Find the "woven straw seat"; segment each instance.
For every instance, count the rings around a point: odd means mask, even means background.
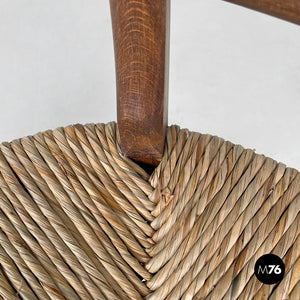
[[[169,299],[299,299],[300,291],[300,248],[299,239],[300,176],[298,172],[272,160],[217,137],[181,130],[175,125],[168,129],[163,159],[151,176],[132,161],[120,155],[116,123],[70,126],[1,144],[0,163],[0,199],[1,203],[0,260],[0,294],[2,299]],[[279,285],[266,285],[257,280],[254,274],[254,264],[259,257],[267,253],[274,253],[284,260],[286,273]]]

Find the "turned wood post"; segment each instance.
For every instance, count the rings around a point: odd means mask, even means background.
[[[167,122],[168,75],[169,35],[169,4],[169,0],[110,0],[111,13],[114,41],[116,74],[117,90],[117,117],[120,136],[121,150],[125,156],[143,163],[156,165],[160,162],[163,152]]]

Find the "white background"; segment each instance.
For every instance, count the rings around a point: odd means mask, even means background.
[[[171,43],[170,68],[169,122],[195,131],[217,135],[285,163],[300,170],[300,27],[292,24],[218,0],[173,0],[171,10]],[[75,123],[104,122],[116,120],[115,82],[112,34],[108,0],[0,0],[0,141],[8,141],[41,131]]]

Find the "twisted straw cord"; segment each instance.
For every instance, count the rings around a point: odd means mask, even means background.
[[[19,253],[10,242],[6,236],[1,230],[0,232],[0,239],[1,245],[9,255],[11,259],[16,265],[20,271],[20,272],[24,278],[28,283],[34,294],[37,295],[38,299],[50,299],[48,295],[42,286],[40,282],[34,275],[31,270],[27,265]],[[24,286],[20,286],[19,282],[17,285],[12,284],[16,291],[19,290],[19,294],[23,293]],[[6,273],[6,275],[9,279],[9,273]],[[14,279],[10,279],[11,282],[14,283]]]
[[[0,244],[0,254],[1,266],[3,270],[4,273],[7,274],[7,278],[9,278],[12,283],[12,286],[19,287],[16,289],[18,294],[24,299],[28,300],[29,299],[37,300],[36,296],[35,295],[30,288],[27,283],[22,276],[22,275],[19,271],[14,262],[8,255],[2,246]]]
[[[103,276],[95,267],[96,266],[95,261],[90,261],[91,255],[87,255],[82,249],[87,248],[77,240],[70,236],[70,232],[75,230],[74,226],[72,222],[68,229],[64,226],[71,221],[66,217],[60,218],[58,214],[53,211],[50,204],[53,200],[57,204],[55,208],[59,207],[59,204],[54,195],[48,201],[36,193],[37,189],[31,190],[32,186],[28,185],[28,190],[31,194],[30,197],[22,187],[17,179],[14,175],[5,161],[1,159],[0,163],[2,174],[10,177],[9,187],[14,193],[17,199],[16,205],[20,206],[24,205],[26,210],[42,228],[46,228],[47,236],[50,237],[54,235],[54,241],[59,242],[59,236],[61,236],[63,241],[75,252],[79,253],[88,264],[86,264],[87,267],[92,276],[97,279],[95,283],[105,291],[109,297],[114,297],[115,292],[108,287],[106,287],[106,280]],[[6,157],[24,185],[29,183],[24,180],[23,171],[21,165],[17,163],[17,160],[12,160],[12,153],[10,152],[11,156],[7,155]],[[34,154],[34,147],[32,147],[31,160],[29,159],[30,162],[37,162],[37,166],[41,167],[44,164],[42,160],[36,152]],[[59,244],[63,252],[67,252],[68,248],[63,244]],[[102,293],[97,291],[98,287],[93,292],[101,297]],[[81,236],[75,233],[75,236],[79,236],[79,240],[85,240]],[[55,228],[59,234],[55,234],[51,226]],[[25,142],[29,143],[28,139],[21,139],[25,144]],[[71,260],[72,264],[76,264],[76,260]],[[52,225],[48,226],[48,221]],[[4,147],[0,148],[3,152]],[[47,165],[44,165],[46,170]],[[36,202],[32,201],[33,198]],[[33,156],[35,154],[38,156]]]
[[[81,204],[82,210],[86,206],[88,207],[97,222],[97,223],[92,225],[95,229],[96,232],[101,232],[101,239],[104,244],[106,249],[110,252],[116,262],[119,263],[120,259],[119,254],[114,247],[111,247],[111,243],[107,237],[106,237],[105,233],[113,240],[121,255],[124,259],[129,261],[130,265],[142,276],[149,278],[149,273],[144,270],[140,265],[138,261],[134,257],[128,256],[128,252],[126,246],[125,246],[106,220],[99,212],[103,213],[106,209],[99,210],[95,202],[91,200],[93,196],[89,197],[85,190],[89,187],[90,184],[83,185],[85,189],[78,185],[73,179],[76,175],[70,167],[67,161],[62,160],[58,163],[64,166],[68,178],[77,192],[80,197],[79,198],[85,200]],[[133,283],[140,283],[139,279],[136,276],[129,267],[125,264],[119,264],[119,266],[123,271],[127,273],[129,279],[135,278]],[[112,217],[108,217],[108,221],[112,223],[112,219],[116,220],[116,222],[119,222],[112,213]],[[144,294],[147,290],[143,285],[139,285],[140,289],[144,290]],[[59,150],[56,148],[56,152],[51,152],[56,157]],[[51,145],[51,148],[54,149],[54,145]],[[138,246],[138,250],[142,247]],[[105,214],[102,215],[106,216]]]
[[[108,178],[110,178],[116,186],[116,191],[118,191],[114,196],[123,209],[134,222],[138,225],[143,224],[142,230],[149,236],[151,236],[154,230],[149,226],[145,226],[143,218],[139,214],[136,208],[140,209],[148,218],[149,212],[144,212],[142,205],[125,184],[122,184],[122,181],[118,175],[114,170],[112,165],[106,162],[102,163],[108,175]],[[70,126],[65,128],[66,136],[68,142],[73,151],[77,158],[80,163],[80,166],[83,166],[91,179],[99,174],[93,174],[92,168],[90,164],[86,158],[86,153],[90,154],[80,147],[81,142],[84,146],[84,141],[82,143],[83,135],[79,136],[82,138],[78,141],[76,138],[75,133]],[[98,178],[103,178],[100,173]],[[125,196],[123,197],[121,196],[121,192]],[[102,164],[97,163],[98,167]],[[85,144],[85,148],[87,148],[87,144]],[[105,155],[108,156],[108,154]]]
[[[219,156],[215,158],[210,166],[209,172],[205,174],[201,179],[198,173],[203,171],[203,163],[202,159],[196,167],[194,171],[190,176],[190,179],[182,197],[185,201],[179,201],[174,209],[172,213],[172,218],[170,217],[167,221],[157,232],[165,231],[165,236],[151,249],[151,255],[161,256],[167,258],[164,256],[171,257],[179,245],[175,246],[174,243],[184,238],[187,232],[187,226],[191,228],[194,223],[190,219],[189,225],[185,226],[177,226],[180,224],[184,224],[190,214],[203,193],[208,192],[207,187],[210,183],[214,175],[223,179],[224,170],[226,162]],[[227,152],[226,147],[230,148],[231,144],[224,143],[219,153],[221,155]],[[164,250],[167,244],[172,244],[172,250],[168,255]],[[176,222],[176,226],[171,227],[170,220],[174,221],[172,223]],[[178,197],[176,192],[173,194]]]
[[[227,189],[223,189],[216,197],[221,197],[218,195],[229,195],[229,199],[225,197],[211,203],[210,208],[205,208],[206,212],[207,219],[202,220],[202,228],[194,226],[193,228],[194,232],[193,239],[187,240],[183,240],[182,236],[178,235],[180,242],[178,239],[174,238],[173,231],[170,235],[175,241],[177,240],[177,245],[180,245],[181,249],[176,252],[177,246],[169,240],[165,243],[165,247],[162,246],[164,253],[161,257],[162,260],[158,266],[154,270],[153,265],[158,262],[156,261],[160,258],[160,255],[156,253],[150,252],[153,257],[151,261],[147,265],[148,269],[152,271],[158,271],[152,279],[148,282],[148,286],[155,291],[147,298],[152,299],[163,299],[169,294],[169,299],[178,299],[180,295],[173,294],[171,291],[176,285],[176,290],[180,290],[180,293],[184,292],[184,287],[187,283],[189,285],[191,278],[187,275],[185,270],[189,270],[192,264],[193,258],[197,258],[197,252],[200,253],[202,248],[200,248],[199,252],[197,248],[200,244],[205,246],[205,236],[203,236],[203,229],[207,228],[210,223],[209,220],[214,220],[213,226],[210,232],[215,233],[214,231],[218,228],[219,224],[215,222],[216,217],[214,211],[218,211],[221,206],[220,206],[226,199],[226,203],[227,207],[232,206],[235,200],[240,198],[239,193],[244,192],[245,189],[250,191],[254,188],[251,187],[246,189],[247,185],[245,182],[245,178],[249,177],[247,182],[251,182],[254,177],[257,183],[261,182],[262,180],[257,172],[261,167],[265,159],[264,157],[255,156],[254,159],[255,163],[253,163],[249,169],[248,174],[254,173],[250,177],[248,175],[241,175],[245,172],[241,169],[245,167],[244,162],[248,160],[244,156],[241,160],[241,166],[234,169],[235,173],[228,182],[232,182],[232,178],[239,179],[239,182],[234,181],[232,186],[235,186],[234,193]],[[275,169],[276,164],[273,160],[267,159],[268,164],[259,174],[263,174],[267,179],[266,172],[269,168],[271,171]],[[222,208],[220,216],[224,219],[224,216],[230,212],[231,208],[229,210]],[[195,244],[195,240],[198,241],[195,237],[196,233],[201,233],[201,239],[198,244]],[[193,249],[197,249],[197,250],[194,254],[187,249],[188,245],[193,245]],[[181,221],[180,221],[178,225],[179,230],[184,231],[186,227],[185,227]],[[271,193],[273,188],[270,184],[271,180],[265,185],[269,188],[268,193]],[[180,280],[180,272],[182,273],[181,278],[184,274],[184,281],[185,283],[181,284],[178,280]],[[204,253],[203,258],[207,257],[207,256],[213,248],[207,248],[207,253]],[[189,253],[189,259],[187,258],[184,262],[181,258]],[[282,172],[286,167],[282,165],[279,165],[278,168]],[[202,203],[201,196],[198,202],[198,209]],[[244,203],[241,209],[245,209],[247,201],[244,200]],[[189,217],[188,222],[191,223],[191,219],[192,213],[187,216]],[[232,221],[229,217],[228,220],[228,225],[225,225],[228,227]],[[177,261],[174,255],[174,251],[178,256]],[[299,191],[299,184],[294,188]],[[158,180],[156,178],[156,183],[160,188]],[[260,204],[256,200],[255,207]],[[280,171],[278,176],[277,180],[280,179]],[[162,230],[163,226],[157,230]],[[168,252],[172,252],[168,257]],[[177,204],[172,203],[173,207]],[[291,173],[297,173],[295,170]],[[221,233],[220,238],[224,235]],[[245,150],[242,154],[245,155]],[[274,174],[269,176],[274,177]],[[224,191],[229,191],[225,194]],[[240,171],[242,170],[242,173],[238,172]],[[199,214],[201,216],[201,210]],[[192,292],[190,295],[194,295]],[[168,276],[170,276],[169,281]],[[262,194],[259,195],[262,197]],[[174,152],[176,151],[174,148]],[[217,220],[220,218],[219,216]],[[205,261],[207,262],[207,258]],[[173,229],[174,232],[174,226]]]
[[[215,287],[207,297],[209,299],[215,299],[215,297],[226,297],[226,292],[224,295],[224,291],[228,290],[227,294],[234,299],[236,298],[244,287],[245,282],[248,282],[250,275],[253,275],[253,267],[257,259],[264,254],[272,252],[273,245],[277,246],[273,252],[284,259],[284,251],[294,243],[297,237],[295,233],[299,224],[299,218],[295,219],[291,219],[291,222],[295,220],[294,224],[286,224],[286,225],[289,230],[286,235],[280,232],[280,228],[285,222],[286,214],[284,214],[279,223],[273,228],[268,224],[269,218],[263,223],[254,236],[252,243],[248,246],[254,254],[250,257],[249,250],[245,249],[236,259],[235,263],[231,265],[229,269],[224,273]],[[259,230],[266,230],[271,227],[273,229],[269,234],[267,239],[260,243],[259,234]],[[295,209],[296,205],[291,205],[292,209]],[[300,201],[294,201],[298,206]],[[284,235],[279,240],[280,234]],[[240,279],[243,284],[238,284]],[[235,283],[231,282],[234,277]],[[246,261],[241,264],[240,261]],[[285,243],[285,247],[281,246]],[[201,295],[200,291],[197,295]],[[258,242],[254,239],[258,239]]]
[[[34,253],[37,255],[39,260],[41,264],[47,263],[45,267],[49,269],[52,273],[51,277],[57,277],[62,284],[65,280],[66,277],[76,291],[80,294],[86,293],[86,290],[82,291],[82,287],[78,280],[72,273],[66,265],[62,259],[57,253],[57,251],[49,241],[48,239],[40,229],[31,224],[27,228],[25,225],[19,218],[7,199],[1,191],[0,193],[1,199],[5,201],[1,202],[3,212],[7,215],[10,222],[17,230],[20,235],[23,239],[25,243],[33,245],[34,249]],[[78,299],[76,294],[71,289],[69,292],[70,286],[68,285],[62,287],[67,290],[66,294],[68,295],[73,293],[74,299]],[[26,217],[29,217],[27,213],[28,212],[24,212]],[[8,228],[6,227],[4,231]]]
[[[31,160],[27,156],[20,143],[14,140],[12,147],[20,160],[21,165],[12,151],[8,151],[9,147],[1,147],[3,151],[21,180],[28,189],[35,202],[28,198],[26,194],[18,202],[19,194],[13,197],[12,203],[20,216],[26,225],[31,229],[31,222],[36,222],[48,237],[59,252],[69,265],[73,265],[75,270],[82,281],[92,293],[100,296],[102,294],[95,285],[91,281],[87,273],[78,262],[73,253],[78,254],[80,260],[87,269],[92,269],[88,266],[93,265],[92,261],[87,265],[85,261],[89,262],[89,257],[81,249],[78,245],[80,239],[73,243],[74,238],[71,233],[80,238],[80,234],[75,229],[72,223],[70,224],[69,220],[63,212],[54,196],[33,165]],[[30,217],[24,219],[23,216],[27,216],[30,211]],[[70,246],[71,252],[66,244]],[[34,221],[29,221],[31,217]],[[21,188],[17,185],[17,189]],[[95,283],[99,285],[100,282]]]
[[[191,284],[189,289],[196,289],[195,285],[200,286],[201,282],[204,283],[204,275],[206,281],[210,283],[210,274],[214,271],[217,275],[220,270],[222,261],[226,262],[226,264],[233,261],[241,246],[246,246],[252,236],[250,231],[255,232],[258,226],[266,215],[270,208],[274,206],[282,195],[283,192],[282,187],[285,182],[290,182],[289,175],[290,171],[285,173],[281,180],[277,182],[276,176],[267,181],[251,201],[248,205],[248,199],[244,197],[239,201],[237,202],[234,208],[226,218],[226,219],[213,236],[215,241],[217,236],[220,240],[220,244],[214,243],[208,248],[217,250],[209,253],[208,259],[203,260],[206,262],[210,257],[210,261],[203,268],[195,280]],[[220,237],[220,233],[229,226],[232,221],[232,218],[236,219],[235,215],[238,217],[230,230],[226,235]],[[270,201],[265,201],[269,195],[269,187],[275,185],[274,192]],[[237,211],[243,212],[239,215],[237,213]],[[244,205],[248,206],[244,210]],[[253,224],[251,221],[257,221]],[[254,220],[259,217],[258,221]],[[214,248],[220,245],[219,248]],[[198,258],[201,259],[201,254]],[[280,174],[282,172],[276,172]]]
[[[23,143],[27,149],[31,156],[30,158],[34,163],[35,161],[35,166],[37,167],[38,171],[40,171],[41,167],[44,166],[44,172],[40,172],[39,173],[42,177],[45,173],[50,172],[47,168],[42,159],[39,159],[39,157],[35,151],[36,151],[34,147],[30,144],[30,140],[26,139],[23,142]],[[120,294],[120,288],[116,287],[114,292],[107,294],[107,298],[112,299],[112,297],[115,297],[115,293]],[[137,286],[143,286],[143,290],[140,292],[144,293],[147,293],[147,289],[146,289],[144,284],[136,277]],[[103,278],[103,282],[105,282],[105,284],[104,288],[109,290],[109,286],[116,286],[115,282],[110,280],[111,284],[107,287],[107,278]],[[58,197],[55,194],[60,188],[57,183],[54,190],[54,187],[52,191],[55,196],[54,198]],[[45,179],[48,185],[49,185],[49,181],[51,184],[51,180],[52,178],[50,179],[50,174],[49,177]],[[91,266],[98,265],[99,265],[99,262],[95,263],[95,261],[90,263]],[[103,273],[103,272],[96,275],[96,278],[100,278],[104,276],[100,275]],[[139,294],[132,292],[135,293],[135,298],[140,298]],[[148,273],[143,270],[143,273],[147,274]],[[121,279],[123,275],[124,274],[120,274]],[[124,294],[123,296],[121,292],[121,295],[124,299]],[[39,150],[43,151],[45,150],[41,149]],[[35,152],[36,156],[33,156]],[[133,274],[131,270],[128,272],[131,272]],[[106,275],[109,276],[111,275]],[[99,282],[98,285],[99,287]]]
[[[19,299],[16,295],[16,294],[12,287],[6,278],[4,274],[0,268],[0,295],[3,300],[3,298],[15,300]]]
[[[261,299],[265,295],[271,295],[271,300],[275,295],[275,299],[286,299],[295,287],[299,278],[299,272],[295,271],[299,269],[300,265],[300,261],[299,252],[297,255],[295,247],[291,247],[284,256],[283,259],[286,269],[285,275],[283,279],[279,284],[278,288],[275,290],[273,286],[265,285],[255,280],[254,276],[251,277],[237,299],[244,299],[247,294],[249,293],[249,289],[252,289],[254,298]],[[278,249],[280,246],[279,242],[276,247],[272,252],[277,255],[282,255]],[[297,239],[293,242],[299,244],[300,240],[299,233]],[[290,263],[291,259],[296,262],[292,266]],[[299,216],[298,218],[297,222],[299,222]],[[229,293],[230,289],[226,292]],[[285,241],[281,241],[282,244]],[[289,299],[293,299],[292,297]]]
[[[79,197],[84,200],[84,204],[92,211],[93,211],[99,223],[104,229],[104,231],[109,231],[110,238],[116,238],[116,245],[122,244],[119,239],[113,232],[115,231],[138,259],[145,259],[144,251],[134,238],[131,235],[127,227],[120,221],[120,217],[123,218],[122,211],[118,207],[106,190],[103,192],[103,196],[99,192],[86,178],[77,177],[76,174],[71,167],[58,146],[55,142],[53,137],[49,131],[44,139],[51,150],[51,153],[57,160],[62,172],[68,179],[74,188]],[[113,224],[112,228],[110,228],[109,224]],[[106,181],[105,177],[101,181]]]
[[[75,125],[48,131],[0,145],[0,264],[0,299],[193,299],[236,299],[268,297],[273,300],[282,297],[297,297],[299,289],[300,176],[298,172],[263,156],[217,137],[181,130],[177,125],[168,128],[164,155],[160,164],[150,176],[139,166],[121,154],[117,126],[114,122],[107,124]],[[253,267],[259,256],[269,252],[275,253],[285,261],[286,274],[282,282],[275,288],[261,284],[253,275]]]
[[[148,283],[151,287],[157,289],[162,283],[162,279],[164,281],[170,277],[169,281],[171,284],[169,288],[174,284],[170,282],[176,282],[184,275],[196,258],[193,254],[193,252],[189,252],[192,247],[196,249],[199,243],[203,243],[199,233],[203,231],[205,225],[210,223],[206,219],[214,218],[220,207],[223,203],[227,196],[236,185],[237,179],[242,180],[241,174],[244,170],[246,164],[247,167],[250,158],[252,157],[253,153],[250,154],[247,160],[246,155],[239,163],[243,165],[243,169],[238,164],[236,168],[240,171],[236,174],[230,173],[229,177],[225,180],[225,184],[221,181],[220,183],[222,187],[216,195],[213,202],[210,201],[214,194],[212,193],[207,195],[203,200],[200,198],[197,205],[195,208],[195,213],[191,215],[198,219],[197,226],[193,226],[187,237],[181,242],[176,255],[172,256],[169,261]],[[254,169],[254,174],[248,175],[248,182],[252,179],[261,163],[257,165],[258,156],[253,163],[256,168],[249,168],[250,171]],[[181,262],[182,267],[181,272],[173,273],[174,269]],[[198,204],[202,204],[200,208]],[[167,293],[165,289],[163,293]],[[218,191],[218,186],[215,187]],[[191,256],[194,259],[190,260]],[[177,280],[173,281],[174,277]],[[205,210],[204,214],[201,213]],[[206,203],[207,207],[204,206]],[[190,254],[190,256],[186,255]]]

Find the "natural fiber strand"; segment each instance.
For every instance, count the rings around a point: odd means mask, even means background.
[[[73,125],[0,144],[0,299],[151,299],[157,300],[164,299],[299,299],[300,285],[300,176],[297,171],[266,157],[214,136],[196,133],[174,126],[168,128],[163,159],[150,176],[138,165],[121,154],[117,125],[112,122],[107,124]],[[274,253],[283,259],[286,269],[284,279],[278,285],[265,285],[258,281],[254,274],[254,264],[259,257],[268,253]]]

